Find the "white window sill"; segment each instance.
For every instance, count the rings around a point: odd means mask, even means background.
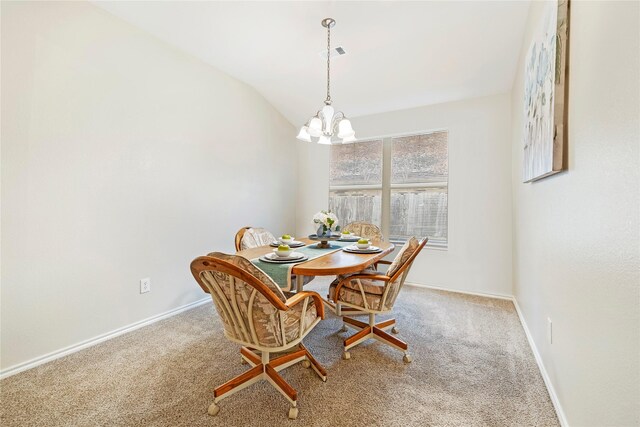
[[[425,248],[442,251],[448,251],[448,244],[446,243],[432,243],[428,242],[426,243]],[[401,247],[407,241],[405,240],[393,240],[393,239],[389,241],[398,247]]]

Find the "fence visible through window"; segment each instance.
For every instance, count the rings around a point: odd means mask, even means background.
[[[381,227],[385,235],[392,241],[401,242],[411,236],[428,237],[430,246],[447,247],[448,237],[448,131],[439,131],[413,135],[383,138],[331,146],[329,206],[336,214],[343,224],[355,221],[369,221]]]

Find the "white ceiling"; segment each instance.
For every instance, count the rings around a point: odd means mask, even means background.
[[[254,87],[294,125],[301,125],[324,104],[326,65],[318,53],[326,48],[326,30],[319,24],[324,17],[333,17],[338,22],[332,31],[332,47],[342,45],[348,54],[332,61],[332,97],[334,107],[352,117],[510,91],[514,77],[530,1],[476,1],[463,2],[443,1],[404,2],[397,1],[355,2],[337,1],[325,2],[215,2],[157,1],[143,2],[127,1],[95,2],[98,6],[176,46]]]

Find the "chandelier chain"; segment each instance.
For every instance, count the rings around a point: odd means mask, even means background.
[[[326,106],[331,104],[330,88],[330,48],[331,40],[330,35],[331,25],[328,25],[327,28],[327,96],[325,102]]]

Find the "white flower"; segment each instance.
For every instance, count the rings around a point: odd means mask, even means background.
[[[314,215],[313,220],[314,223],[318,223],[318,224],[326,222],[325,221],[325,215],[321,212],[319,212]]]
[[[333,221],[332,225],[334,226],[338,225],[338,219],[336,215],[334,213],[330,212],[329,212],[327,216]]]
[[[338,222],[337,216],[333,213],[329,211],[320,211],[314,215],[313,220],[314,224],[321,224],[325,226],[329,229],[333,229],[337,226]]]

